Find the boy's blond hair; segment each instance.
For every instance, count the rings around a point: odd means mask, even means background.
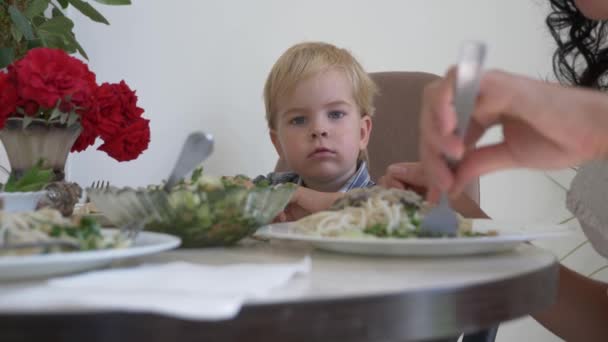
[[[337,68],[342,69],[351,82],[353,90],[353,96],[362,116],[368,115],[373,116],[374,112],[373,99],[378,92],[378,88],[356,59],[347,50],[339,48],[331,44],[320,42],[305,42],[293,46],[283,53],[274,65],[267,78],[264,89],[264,97],[267,123],[270,129],[275,129],[277,110],[277,99],[291,93],[299,82],[331,68]]]

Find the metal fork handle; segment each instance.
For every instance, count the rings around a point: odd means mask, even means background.
[[[176,183],[190,172],[200,163],[209,156],[213,149],[213,136],[202,132],[194,132],[189,135],[184,143],[183,147],[170,175],[165,184],[164,189],[168,193]]]
[[[472,41],[464,44],[461,49],[454,92],[454,106],[458,119],[457,129],[455,133],[460,137],[464,137],[470,121],[470,117],[474,110],[476,101],[478,95],[483,65],[486,53],[486,47],[485,43]]]
[[[437,204],[437,206],[443,206],[441,205],[450,206],[449,201],[449,200],[448,196],[446,192],[441,192],[440,195],[439,200]]]
[[[453,103],[457,118],[457,125],[454,134],[461,138],[464,138],[470,122],[470,117],[474,111],[476,100],[478,95],[484,60],[486,53],[486,46],[483,42],[472,41],[463,43],[461,48],[456,78],[454,85],[454,99]],[[454,171],[458,166],[459,160],[445,156],[449,167]]]

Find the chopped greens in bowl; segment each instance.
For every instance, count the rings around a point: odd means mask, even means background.
[[[162,185],[150,186],[146,189],[114,188],[92,190],[89,195],[94,204],[112,221],[118,226],[140,219],[145,220],[145,229],[179,236],[182,240],[182,247],[187,248],[233,245],[243,238],[253,234],[257,228],[269,223],[285,208],[296,188],[295,184],[284,184],[270,187],[266,184],[254,184],[247,176],[224,177],[218,178],[204,175],[198,170],[193,173],[192,177],[179,183],[168,193],[162,191]]]

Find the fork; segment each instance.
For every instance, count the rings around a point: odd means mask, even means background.
[[[95,182],[94,180],[89,188],[89,189],[93,189],[98,190],[96,189],[103,190],[108,189],[110,185],[109,182],[110,181],[100,180],[96,180]],[[85,200],[85,202],[91,202],[90,198],[87,193]]]
[[[455,132],[460,138],[464,138],[469,121],[469,117],[473,111],[479,90],[479,85],[483,63],[485,57],[486,45],[480,42],[466,42],[461,48],[461,53],[457,69],[457,74],[455,84],[454,106],[457,116],[457,127]],[[423,230],[434,236],[456,236],[458,231],[458,216],[450,206],[447,194],[442,191],[438,205],[429,212],[423,219],[422,226]],[[446,158],[449,167],[454,171],[457,167],[459,161],[448,158]]]
[[[138,217],[130,221],[122,224],[119,228],[120,234],[124,236],[127,240],[131,241],[135,239],[138,234],[144,227],[144,218]],[[103,180],[97,180],[92,182],[90,189],[97,190],[105,190],[109,189],[110,185],[109,181]]]
[[[110,187],[109,181],[101,180],[96,180],[98,181],[93,181],[90,187],[90,188],[97,189],[106,189]]]

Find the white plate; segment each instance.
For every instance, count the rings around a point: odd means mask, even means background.
[[[469,255],[501,252],[510,250],[525,242],[537,239],[560,237],[571,233],[572,229],[563,225],[553,224],[529,224],[500,222],[484,219],[475,219],[473,223],[473,231],[486,233],[489,229],[498,231],[498,236],[455,238],[410,238],[406,239],[388,238],[358,238],[326,237],[303,234],[294,229],[294,223],[285,223],[273,224],[260,228],[256,234],[258,237],[311,242],[316,247],[320,249],[338,252],[373,255],[428,256]]]
[[[89,270],[109,265],[112,261],[142,256],[157,253],[178,247],[181,242],[179,238],[171,235],[144,231],[139,233],[134,244],[128,248],[75,252],[70,252],[40,255],[16,256],[0,256],[0,281],[53,276]],[[104,229],[104,234],[113,234],[116,230],[110,229]]]

